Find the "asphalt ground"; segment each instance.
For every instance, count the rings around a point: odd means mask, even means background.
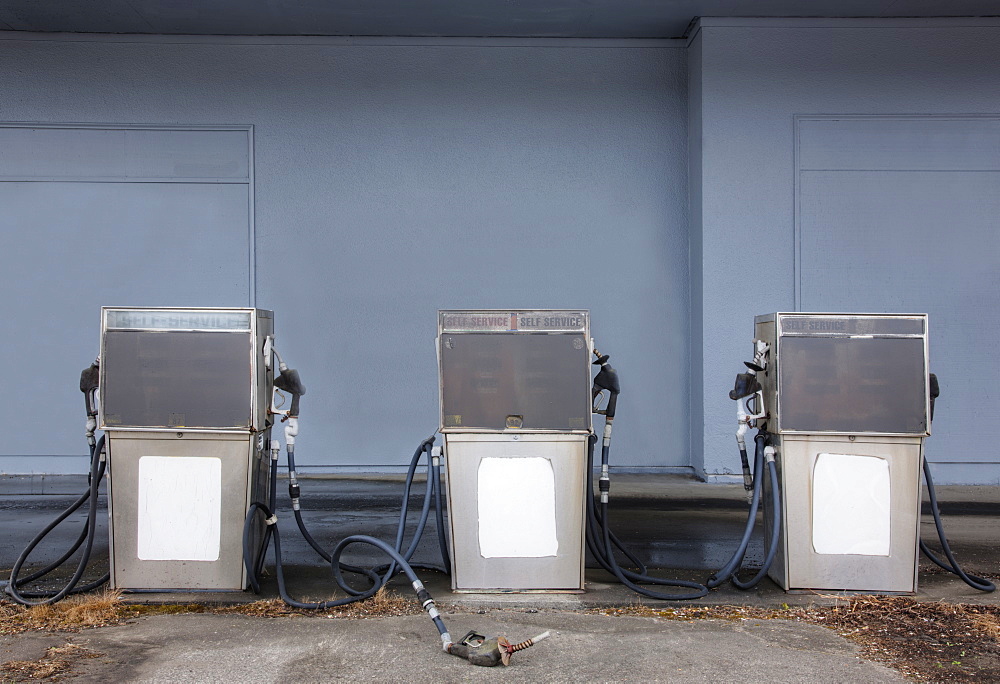
[[[35,633],[0,638],[0,661],[41,658],[48,646],[74,643],[101,655],[74,663],[75,681],[320,681],[464,681],[476,677],[514,677],[519,681],[786,681],[790,682],[905,681],[898,673],[862,659],[855,645],[820,626],[781,620],[721,620],[673,621],[586,613],[587,608],[663,604],[632,593],[601,570],[588,567],[585,594],[454,594],[445,574],[421,570],[420,575],[440,606],[454,638],[470,629],[520,640],[549,629],[554,637],[516,656],[510,668],[484,669],[442,653],[436,631],[424,615],[357,620],[313,620],[301,617],[255,618],[233,615],[159,615],[70,635]],[[661,576],[702,581],[729,558],[742,530],[747,508],[742,485],[706,484],[675,476],[618,474],[613,479],[612,526],[633,552]],[[307,526],[326,549],[348,534],[362,533],[389,540],[394,537],[402,485],[396,476],[337,477],[303,479],[302,501]],[[944,522],[956,554],[968,572],[995,576],[1000,570],[1000,487],[938,487]],[[32,536],[69,504],[84,485],[69,478],[7,478],[0,480],[0,515],[4,522],[0,546],[0,572],[8,574],[13,561]],[[294,596],[316,600],[337,595],[329,570],[299,535],[279,486],[279,513],[287,580]],[[686,605],[730,605],[775,608],[832,604],[842,596],[831,592],[785,593],[768,580],[747,593],[726,585]],[[977,592],[922,560],[917,600],[999,604],[997,595]],[[267,573],[259,597],[248,592],[126,593],[125,601],[141,603],[240,603],[278,596],[272,570]],[[52,534],[31,564],[34,568],[70,545],[85,515],[78,512]],[[102,508],[93,565],[87,576],[96,578],[107,569],[106,513]],[[413,560],[440,564],[433,519]],[[361,546],[346,561],[374,565],[384,560]],[[933,523],[925,507],[921,536],[934,546]],[[764,557],[759,537],[746,556],[751,564]],[[396,579],[392,585],[401,595],[410,596],[407,583]],[[417,486],[412,524],[419,509],[422,487]]]

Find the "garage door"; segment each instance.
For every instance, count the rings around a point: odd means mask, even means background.
[[[931,370],[939,375],[942,391],[926,451],[937,475],[943,482],[998,483],[1000,424],[996,419],[997,380],[1000,376],[1000,320],[997,307],[1000,276],[1000,120],[988,117],[803,117],[798,122],[798,290],[800,310],[830,311],[921,312],[929,313]]]
[[[5,375],[0,410],[9,422],[0,456],[0,470],[8,473],[85,471],[84,402],[78,387],[80,372],[98,353],[99,313],[101,305],[246,306],[252,303],[252,130],[248,128],[156,128],[148,127],[0,125],[0,233],[4,241],[4,266],[0,271],[0,317],[4,330]]]

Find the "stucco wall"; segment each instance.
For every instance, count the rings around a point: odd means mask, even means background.
[[[437,373],[433,340],[437,308],[589,307],[598,348],[611,354],[624,384],[615,443],[615,463],[638,466],[688,465],[688,273],[686,159],[686,53],[681,42],[252,39],[3,35],[0,40],[0,121],[180,124],[251,124],[255,132],[256,305],[275,310],[279,348],[307,384],[297,462],[308,465],[400,465],[418,441],[437,428]],[[22,417],[23,426],[41,437],[0,463],[3,472],[47,471],[63,461],[20,457],[83,453],[76,376],[49,380],[70,395],[62,412]],[[97,267],[94,275],[116,295],[113,302],[93,300],[93,329],[69,331],[63,348],[83,369],[95,356],[100,304],[132,304],[129,285]],[[64,283],[56,272],[36,294],[38,304],[58,315]],[[15,235],[13,258],[35,238],[1,222],[5,235]],[[94,239],[111,246],[123,228],[94,225]],[[187,296],[179,305],[240,306],[248,303]],[[17,358],[45,373],[46,360],[25,346]],[[16,408],[16,397],[6,391],[0,399],[6,416]],[[206,272],[206,292],[219,289]]]
[[[703,327],[691,344],[703,346],[704,470],[709,474],[739,471],[733,439],[735,409],[726,394],[751,349],[753,315],[795,309],[795,166],[794,125],[795,115],[830,114],[994,114],[1000,111],[1000,26],[972,19],[948,21],[703,20],[699,35],[703,68],[701,75],[701,274],[693,273],[705,296]],[[998,482],[994,444],[998,435],[984,409],[996,402],[996,379],[979,381],[961,422],[943,418],[947,403],[943,396],[927,452],[943,482]],[[929,297],[936,282],[930,273],[903,298],[885,302],[885,310],[904,309],[931,314],[932,368],[942,375],[942,387],[969,392],[964,379],[983,372],[975,357],[950,363],[947,346],[935,346],[935,309],[940,322],[944,306],[952,306],[960,317],[995,316],[996,308],[986,312],[956,292],[951,298]],[[962,274],[964,266],[961,258],[945,257],[935,267]],[[835,298],[817,297],[808,306],[831,305],[842,311],[850,304]],[[947,240],[949,232],[964,229],[961,211],[936,239]],[[905,227],[888,224],[885,229],[898,231],[901,254],[909,249]],[[984,345],[974,356],[990,359],[996,348]],[[878,299],[867,298],[865,308],[878,307]]]

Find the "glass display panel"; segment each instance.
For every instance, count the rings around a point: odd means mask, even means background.
[[[106,331],[104,344],[102,392],[104,421],[107,426],[228,428],[249,427],[251,416],[251,333]]]
[[[927,428],[926,405],[926,373],[923,338],[855,338],[847,337],[781,336],[778,365],[780,429],[809,432],[882,433],[925,434]]]
[[[590,404],[589,352],[583,334],[445,334],[441,336],[442,407],[444,428],[480,428],[494,430],[510,428],[557,430],[584,430],[589,428]]]

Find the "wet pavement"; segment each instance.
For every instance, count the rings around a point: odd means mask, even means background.
[[[266,618],[213,614],[152,615],[126,623],[68,634],[37,632],[0,637],[0,661],[36,661],[64,653],[66,672],[76,682],[168,682],[187,681],[264,682],[359,681],[456,682],[505,678],[528,682],[650,682],[682,679],[691,682],[906,682],[900,673],[861,657],[859,647],[822,626],[784,620],[736,619],[669,620],[588,613],[583,609],[640,604],[673,605],[639,597],[599,569],[590,568],[583,594],[453,594],[446,574],[419,570],[455,639],[470,629],[520,640],[550,629],[553,637],[515,656],[509,668],[480,668],[442,652],[436,631],[424,615],[359,619],[326,619],[303,616]],[[677,476],[616,475],[611,525],[634,553],[661,576],[702,581],[729,558],[741,535],[747,508],[742,485],[705,484]],[[325,549],[330,549],[345,535],[363,533],[389,540],[395,535],[402,485],[399,476],[306,478],[301,485],[306,524]],[[0,478],[0,517],[5,522],[0,544],[0,571],[6,575],[20,550],[85,488],[84,478],[6,478]],[[1000,487],[940,487],[941,506],[955,553],[969,572],[992,575],[1000,569],[997,518],[1000,513]],[[287,581],[294,596],[317,601],[337,596],[329,570],[297,532],[282,484],[279,488],[279,513]],[[746,605],[770,608],[831,604],[838,598],[831,592],[787,594],[765,579],[757,589],[744,593],[726,585],[687,605]],[[918,600],[998,604],[998,595],[978,592],[922,561]],[[132,603],[239,603],[278,596],[272,569],[267,572],[260,597],[247,592],[136,593],[124,595]],[[29,565],[35,568],[72,544],[86,515],[79,511],[52,534]],[[102,496],[99,529],[89,578],[108,570],[106,512]],[[413,560],[424,563],[440,563],[433,516]],[[367,547],[358,547],[345,561],[376,566],[385,560]],[[764,554],[758,537],[747,554],[749,562],[758,562]],[[933,540],[933,520],[926,514],[922,522],[923,539]],[[410,527],[414,525],[424,489],[417,484]],[[392,584],[403,597],[412,595],[406,582],[396,578]]]
[[[682,476],[618,474],[613,477],[611,527],[627,546],[660,577],[702,581],[726,562],[739,542],[748,508],[742,485],[706,484]],[[309,477],[301,481],[303,517],[310,532],[325,549],[332,549],[340,539],[352,534],[364,534],[391,541],[395,535],[403,486],[401,476],[353,476]],[[0,572],[5,579],[20,550],[86,487],[83,477],[0,477],[0,516],[4,521],[4,534],[0,540]],[[969,573],[994,575],[1000,571],[1000,487],[938,487],[945,527],[957,557]],[[418,573],[439,602],[469,608],[498,607],[555,607],[571,609],[645,602],[644,598],[619,585],[610,575],[588,563],[586,592],[582,594],[480,594],[452,593],[447,575],[427,570]],[[329,568],[300,536],[288,505],[285,482],[279,483],[279,516],[284,564],[290,592],[298,597],[329,598],[335,589]],[[726,584],[695,603],[736,604],[772,607],[830,602],[834,593],[786,594],[767,579],[755,590],[743,593]],[[997,595],[975,591],[922,558],[918,599],[997,603]],[[264,579],[260,597],[247,592],[149,593],[126,595],[126,600],[141,602],[206,602],[237,603],[278,596],[272,571]],[[74,541],[86,516],[82,509],[55,530],[32,557],[30,568],[53,558]],[[107,571],[106,511],[102,495],[98,531],[89,578]],[[413,559],[417,563],[441,565],[433,514]],[[345,561],[360,565],[379,565],[387,560],[371,547],[355,545],[345,556]],[[409,532],[416,524],[424,487],[419,477],[412,490]],[[760,564],[764,553],[759,529],[747,553],[748,565]],[[926,504],[921,529],[923,539],[936,549],[933,523]]]

